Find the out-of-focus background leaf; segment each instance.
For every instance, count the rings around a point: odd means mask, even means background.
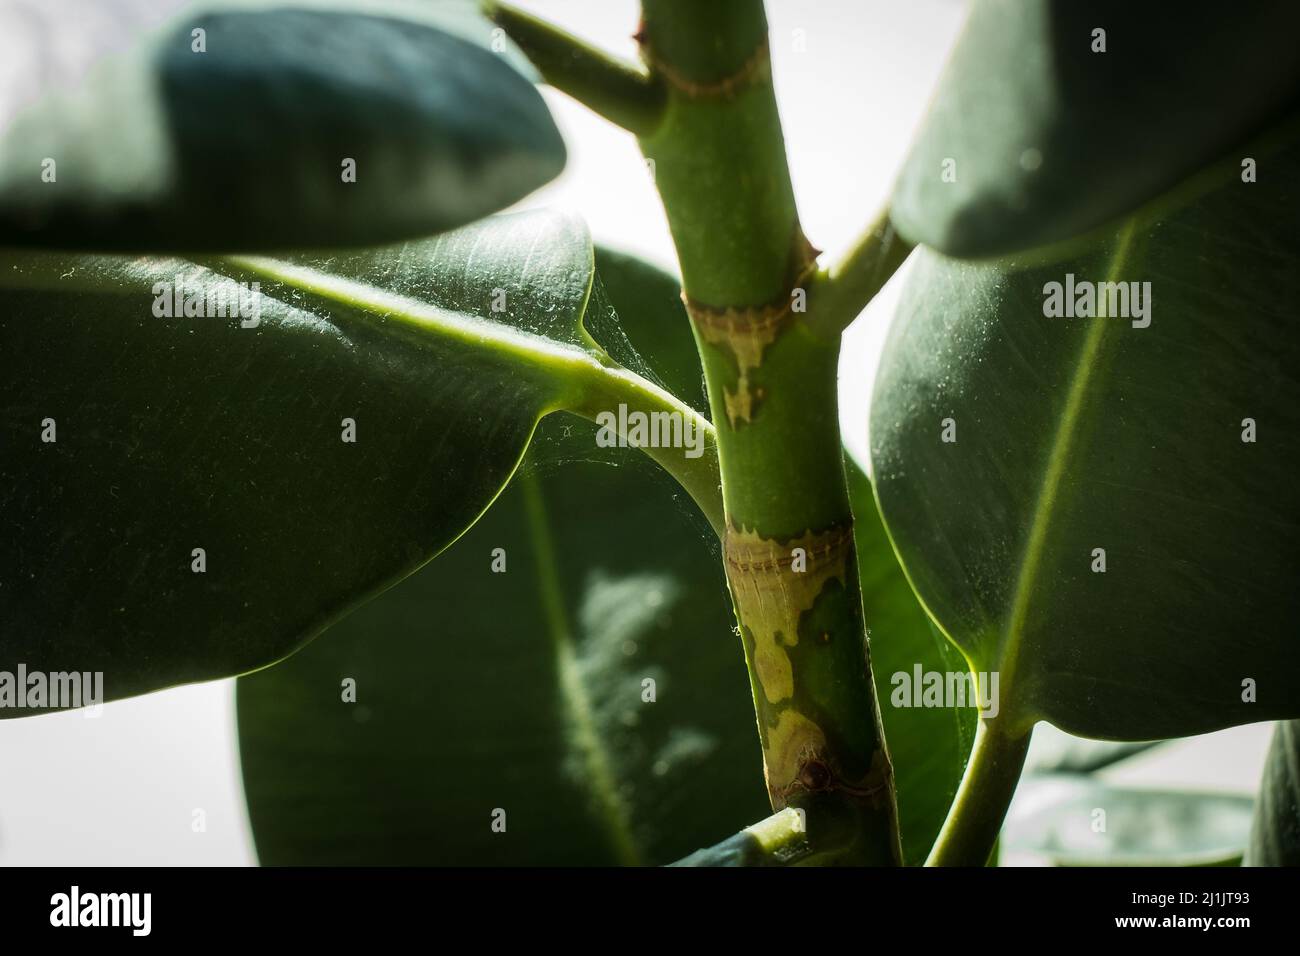
[[[1151,790],[1117,787],[1082,774],[1031,775],[1022,782],[1003,830],[1001,846],[1008,855],[1030,853],[1061,866],[1218,866],[1239,864],[1250,829],[1252,799],[1242,795]]]
[[[1036,728],[1024,766],[1024,774],[1090,774],[1161,745],[1162,741],[1148,741],[1134,742],[1097,740],[1075,737],[1060,731],[1048,724]]]
[[[1300,57],[1295,56],[1295,37],[1300,31],[1300,6],[1289,0],[1226,4],[1213,0],[1184,0],[1174,10],[1165,5],[1117,0],[975,0],[898,182],[892,202],[893,219],[906,237],[957,257],[986,257],[1057,244],[1111,223],[1226,154],[1235,169],[1252,152],[1238,147],[1300,103]],[[1104,52],[1094,52],[1096,29],[1104,30]]]
[[[516,201],[554,177],[564,165],[565,147],[531,78],[534,71],[468,0],[207,0],[197,3],[114,0],[6,0],[0,6],[0,62],[7,61],[0,87],[0,243],[93,250],[214,251],[365,245],[410,238],[462,226]],[[355,181],[344,181],[344,160],[355,160]],[[204,52],[196,52],[195,29],[203,31]]]
[[[1245,863],[1254,866],[1300,866],[1300,721],[1287,721],[1276,724],[1258,797]]]

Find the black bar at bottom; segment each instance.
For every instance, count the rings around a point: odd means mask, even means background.
[[[399,941],[431,932],[461,932],[496,945],[507,935],[544,946],[608,946],[638,938],[650,946],[699,939],[715,926],[734,945],[736,937],[820,940],[912,938],[985,940],[1047,932],[1057,939],[1123,938],[1182,939],[1195,935],[1225,943],[1257,932],[1284,933],[1296,917],[1294,873],[1282,869],[1019,869],[947,870],[680,869],[613,870],[255,869],[0,869],[0,929],[7,951],[26,939],[76,938],[77,944],[109,942],[131,945],[151,940],[216,944],[285,937],[296,944]]]

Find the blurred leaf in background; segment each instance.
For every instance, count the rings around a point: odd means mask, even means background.
[[[1269,751],[1258,799],[1246,860],[1248,866],[1300,866],[1300,721],[1287,721],[1276,724]]]
[[[1126,213],[1156,198],[1295,109],[1300,96],[1300,59],[1294,55],[1294,38],[1300,30],[1300,7],[1288,0],[1229,5],[1212,0],[1185,0],[1173,11],[1161,5],[1114,0],[975,0],[898,182],[892,201],[892,217],[905,237],[952,256],[978,258],[1057,247],[1080,236],[1113,227]]]
[[[565,163],[565,147],[532,80],[532,66],[478,12],[474,0],[220,0],[198,3],[115,0],[21,0],[0,6],[0,61],[10,61],[15,82],[0,89],[0,243],[107,251],[232,251],[365,245],[416,237],[464,225],[510,205],[557,175]]]

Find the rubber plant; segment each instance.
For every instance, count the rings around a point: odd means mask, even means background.
[[[762,0],[642,0],[636,64],[615,58],[510,5],[448,0],[217,0],[196,4],[42,4],[2,16],[16,84],[0,100],[0,671],[102,674],[106,700],[235,675],[245,790],[263,863],[986,864],[993,851],[1038,722],[1097,740],[1155,741],[1300,714],[1296,532],[1297,348],[1300,66],[1292,52],[1300,9],[1276,0],[1240,9],[1194,0],[1171,14],[1117,2],[976,0],[892,196],[843,255],[824,258],[800,227],[778,109]],[[494,215],[558,174],[566,150],[533,83],[545,81],[635,136],[653,172],[680,263],[680,279],[592,242],[581,220],[548,210]],[[869,464],[845,459],[836,391],[841,333],[912,257],[875,382]],[[1256,862],[1295,860],[1297,824],[1294,725],[1282,724],[1250,843]],[[0,717],[58,707],[10,679]],[[51,17],[81,13],[76,49],[43,39]],[[928,696],[930,674],[970,697]],[[1067,812],[1111,799],[1090,788]]]

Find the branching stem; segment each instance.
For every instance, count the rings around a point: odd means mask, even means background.
[[[594,422],[602,412],[616,413],[619,404],[625,405],[628,413],[639,412],[647,416],[665,413],[681,417],[684,434],[688,427],[702,437],[702,454],[691,458],[693,447],[645,447],[641,449],[671,474],[695,502],[716,533],[722,538],[725,527],[718,456],[716,431],[709,421],[667,391],[627,369],[620,367],[592,366],[583,377],[581,395],[565,405],[565,409]]]
[[[837,409],[838,335],[893,272],[908,250],[884,221],[877,223],[840,264],[823,275],[799,222],[771,76],[768,28],[762,0],[642,0],[641,44],[649,75],[617,63],[546,25],[501,6],[494,15],[553,84],[635,133],[653,168],[680,262],[685,300],[700,352],[716,435],[717,456],[688,460],[676,449],[647,449],[680,480],[718,529],[756,706],[768,791],[774,809],[795,808],[808,820],[810,863],[898,865],[901,858],[893,777],[870,668]],[[681,404],[641,380],[598,377],[573,410],[592,418],[616,400],[647,409],[679,409]]]
[[[888,865],[900,860],[893,782],[866,651],[860,588],[838,424],[836,374],[839,342],[812,335],[795,311],[817,255],[800,228],[771,74],[767,22],[761,0],[643,0],[640,41],[652,75],[663,79],[668,98],[664,119],[652,135],[640,137],[643,153],[655,162],[656,178],[682,269],[684,296],[699,346],[717,438],[726,516],[724,559],[754,695],[769,795],[775,811],[789,806],[805,811],[810,832],[821,834],[806,862]]]
[[[538,69],[547,83],[571,96],[611,122],[638,135],[650,134],[661,121],[665,106],[665,92],[661,83],[635,65],[623,62],[542,20],[502,3],[487,2],[487,14],[504,29]]]
[[[859,315],[906,259],[913,247],[894,230],[887,209],[868,228],[839,261],[815,277],[809,291],[809,309],[805,322],[806,326],[818,336],[827,339],[835,338]]]

